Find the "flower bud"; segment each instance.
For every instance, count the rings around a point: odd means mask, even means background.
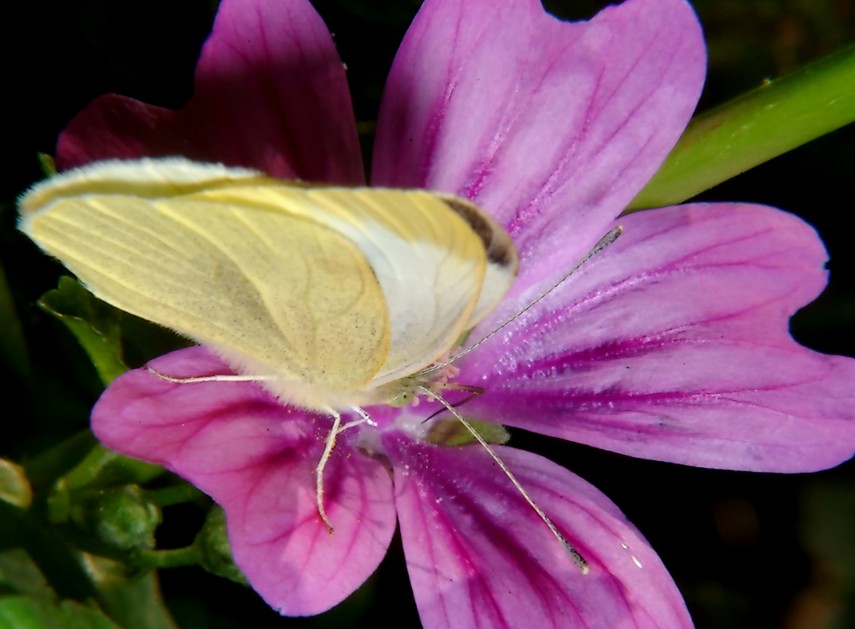
[[[113,549],[122,551],[138,548],[152,548],[154,544],[154,533],[161,520],[160,508],[146,500],[140,487],[134,484],[97,491],[84,509],[82,520],[101,542]]]

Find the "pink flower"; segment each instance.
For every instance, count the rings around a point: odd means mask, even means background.
[[[255,589],[284,615],[317,614],[344,599],[375,570],[386,551],[398,519],[420,617],[426,626],[521,626],[535,617],[540,626],[682,626],[691,624],[682,599],[654,551],[607,498],[565,469],[525,451],[496,447],[506,463],[592,566],[584,576],[479,445],[444,447],[425,442],[418,429],[433,407],[368,409],[378,424],[344,432],[327,468],[325,504],[336,533],[329,535],[317,514],[314,472],[331,420],[282,404],[250,383],[173,384],[139,369],[123,376],[106,391],[93,412],[93,430],[109,448],[166,466],[204,490],[225,508],[234,557]],[[634,214],[621,219],[626,234],[554,293],[460,362],[457,381],[486,389],[463,408],[469,417],[532,430],[635,456],[717,468],[790,472],[822,469],[846,460],[855,451],[855,361],[815,353],[795,344],[787,332],[787,318],[825,287],[825,251],[810,226],[774,209],[743,204],[695,204]],[[657,169],[689,120],[702,86],[705,58],[700,27],[684,0],[629,0],[586,23],[563,23],[544,13],[538,0],[427,0],[402,45],[389,78],[379,121],[372,184],[449,191],[470,198],[505,225],[521,252],[521,271],[511,294],[470,336],[474,341],[519,310],[580,259]],[[197,67],[195,97],[186,108],[173,112],[114,95],[99,98],[77,117],[59,139],[58,163],[63,169],[101,158],[167,154],[253,167],[278,176],[352,184],[363,184],[363,170],[342,66],[324,24],[305,0],[224,0]],[[153,360],[154,369],[176,376],[222,374],[229,368],[204,348],[191,348]]]

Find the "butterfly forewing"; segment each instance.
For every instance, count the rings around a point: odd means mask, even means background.
[[[370,381],[384,360],[389,340],[388,317],[380,287],[364,257],[350,241],[331,230],[287,214],[180,198],[157,200],[94,193],[77,198],[56,200],[28,220],[26,230],[41,246],[71,269],[95,295],[122,309],[175,330],[259,371],[254,375],[276,375],[285,380],[307,380],[319,387],[341,390],[356,390]]]

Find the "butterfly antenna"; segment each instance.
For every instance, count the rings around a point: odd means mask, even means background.
[[[440,403],[469,431],[494,461],[529,505],[546,525],[570,557],[579,570],[584,574],[589,573],[589,564],[582,556],[566,539],[553,522],[532,498],[509,468],[490,445],[480,434],[469,421],[464,418],[457,410],[440,395],[428,387],[420,386],[420,390]]]
[[[463,356],[469,353],[494,336],[546,297],[561,285],[585,264],[604,249],[616,241],[623,232],[623,227],[619,225],[613,228],[598,241],[595,245],[574,267],[527,305],[511,317],[505,321],[479,340],[448,359],[425,369],[423,373],[430,373],[438,370],[456,361]]]

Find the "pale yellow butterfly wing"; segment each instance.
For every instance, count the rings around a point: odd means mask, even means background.
[[[445,354],[463,332],[488,311],[509,286],[516,269],[516,255],[506,233],[467,201],[420,191],[340,188],[309,188],[274,180],[253,171],[169,159],[97,163],[40,184],[21,200],[23,230],[77,274],[96,295],[118,307],[171,328],[219,351],[239,370],[250,375],[277,376],[269,388],[287,400],[314,409],[382,401],[374,395],[381,386],[414,373]]]
[[[260,186],[252,189],[237,188],[199,193],[234,205],[244,203],[267,208],[287,207],[289,211],[328,226],[354,242],[369,261],[383,290],[389,312],[391,331],[390,349],[383,366],[370,384],[375,387],[407,376],[437,360],[455,344],[463,333],[495,305],[513,281],[517,263],[515,249],[506,233],[472,204],[458,198],[434,194],[425,191],[372,188],[317,188]]]
[[[256,370],[254,375],[277,375],[286,380],[306,380],[323,389],[349,391],[366,385],[381,366],[388,350],[389,324],[382,291],[364,257],[350,241],[331,230],[288,214],[181,199],[151,200],[133,197],[91,195],[57,200],[27,221],[26,231],[47,251],[62,260],[97,296],[119,308],[168,327],[220,351],[244,370]]]

